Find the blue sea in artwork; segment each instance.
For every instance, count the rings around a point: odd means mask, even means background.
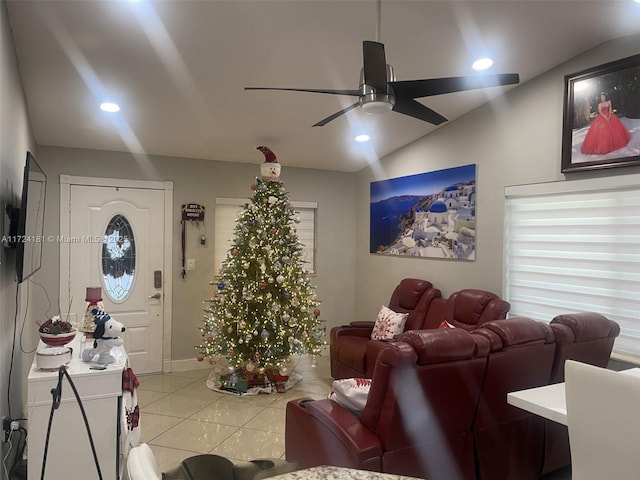
[[[418,196],[409,196],[405,195],[386,199],[370,204],[370,253],[375,253],[380,245],[387,246],[393,242],[400,232],[400,216],[408,212],[422,197]]]

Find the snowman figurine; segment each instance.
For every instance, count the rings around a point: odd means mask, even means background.
[[[262,179],[266,181],[270,181],[275,182],[279,181],[281,170],[281,165],[277,161],[276,155],[272,151],[272,150],[265,146],[260,146],[256,148],[264,154],[265,158],[265,162],[261,166],[260,170]]]

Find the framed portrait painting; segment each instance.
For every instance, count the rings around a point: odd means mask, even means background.
[[[640,165],[640,54],[565,76],[565,87],[562,150],[562,173],[636,165]]]

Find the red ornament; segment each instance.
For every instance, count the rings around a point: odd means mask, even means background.
[[[320,311],[317,307],[313,312],[315,316],[318,317],[320,315]]]
[[[260,281],[259,283],[259,287],[262,289],[266,288],[267,284],[265,281]]]
[[[252,184],[250,188],[251,188],[252,191],[256,191],[257,190],[257,186],[256,184]]]
[[[207,343],[212,343],[213,341],[213,337],[211,336],[210,335],[207,339]]]
[[[205,358],[201,355],[197,357],[197,361],[200,362],[202,362],[204,359]]]

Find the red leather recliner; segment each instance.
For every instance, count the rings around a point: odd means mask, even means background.
[[[544,437],[544,418],[507,404],[507,393],[548,384],[554,359],[555,347],[553,332],[548,324],[525,318],[514,318],[485,323],[482,327],[471,332],[471,336],[481,336],[490,341],[491,349],[488,357],[487,368],[473,431],[475,437],[479,479],[486,480],[538,480],[542,461]]]
[[[409,317],[405,326],[405,331],[424,329],[437,329],[445,320],[455,327],[467,330],[471,330],[489,321],[505,318],[510,308],[510,304],[491,292],[473,289],[466,289],[453,293],[449,299],[442,298],[439,290],[432,287],[430,282],[416,279],[404,279],[395,289],[389,307],[396,312],[409,312]],[[330,352],[331,374],[334,379],[359,377],[372,378],[376,357],[388,342],[370,340],[374,322],[370,322],[353,322],[347,326],[334,327],[330,334]]]
[[[556,351],[551,376],[550,383],[564,382],[564,365],[566,360],[570,359],[604,368],[607,367],[615,339],[619,335],[620,329],[618,324],[599,314],[591,312],[568,314],[556,316],[550,323],[556,342]],[[545,445],[544,462],[541,473],[542,475],[567,466],[571,463],[569,440],[567,427],[563,425],[546,419],[545,424]]]
[[[462,329],[437,329],[405,332],[398,342],[388,343],[377,358],[368,399],[360,419],[338,404],[328,399],[313,401],[306,399],[293,400],[287,404],[285,442],[287,460],[299,462],[301,468],[325,464],[434,479],[469,480],[475,478],[475,465],[472,426],[482,386],[489,344],[486,338],[468,333]]]
[[[371,378],[377,354],[386,342],[371,341],[371,334],[375,321],[355,321],[347,325],[332,328],[330,332],[330,362],[331,374],[334,379],[342,378],[363,377]],[[409,314],[404,330],[414,329],[421,325],[432,300],[441,297],[441,292],[428,281],[412,278],[405,278],[397,285],[392,294],[388,307],[395,312]],[[369,374],[367,375],[367,346],[373,349],[369,361]]]
[[[474,330],[487,322],[505,318],[510,309],[510,304],[493,293],[488,291],[473,289],[465,289],[454,293],[450,296],[447,302],[447,306],[446,321],[450,324],[457,328],[462,328],[468,331]],[[421,328],[438,328],[439,324],[435,325],[437,318],[432,318],[427,315],[425,322]]]

